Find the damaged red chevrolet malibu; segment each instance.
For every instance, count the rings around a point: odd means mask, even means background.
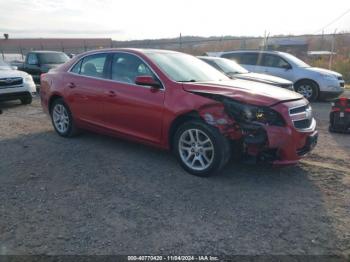
[[[70,137],[85,129],[104,134],[117,136],[166,149],[172,150],[185,170],[194,175],[205,176],[217,173],[229,160],[233,152],[255,157],[256,159],[278,165],[286,165],[295,164],[303,156],[313,149],[317,142],[316,122],[312,116],[312,110],[307,100],[297,93],[265,84],[241,80],[232,80],[193,56],[173,51],[128,49],[112,49],[88,52],[80,55],[58,68],[41,76],[41,99],[43,108],[51,117],[53,125],[58,134],[64,137]]]

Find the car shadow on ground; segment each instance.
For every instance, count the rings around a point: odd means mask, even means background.
[[[274,254],[330,254],[339,250],[337,237],[321,191],[312,171],[299,166],[282,169],[269,168],[265,166],[248,166],[231,162],[219,176],[201,178],[189,175],[182,170],[170,153],[130,142],[89,133],[73,139],[64,139],[51,132],[43,132],[0,141],[0,156],[2,160],[0,167],[0,201],[1,205],[0,246],[1,254],[26,254],[30,253],[69,254]]]
[[[15,108],[19,106],[23,106],[19,100],[14,100],[12,101],[0,101],[0,110],[4,111],[5,110],[9,110],[13,108]]]

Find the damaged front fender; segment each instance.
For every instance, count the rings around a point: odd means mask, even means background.
[[[230,139],[235,139],[233,140],[239,139],[242,137],[242,133],[240,128],[236,121],[225,112],[225,108],[223,104],[216,103],[218,104],[213,104],[204,106],[199,109],[198,112],[201,118],[208,124],[214,126],[219,129],[219,130],[222,134]]]

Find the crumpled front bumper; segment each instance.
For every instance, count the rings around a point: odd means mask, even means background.
[[[281,113],[286,122],[286,125],[282,127],[276,126],[269,126],[263,125],[254,127],[256,130],[249,129],[249,127],[244,129],[243,141],[248,155],[256,157],[257,161],[261,161],[271,163],[274,165],[291,165],[295,164],[304,156],[314,149],[318,140],[318,133],[316,129],[316,121],[312,118],[310,126],[304,129],[299,129],[295,128],[290,116],[289,115],[289,108],[296,105],[294,101],[290,104],[281,104],[276,106],[275,110]]]

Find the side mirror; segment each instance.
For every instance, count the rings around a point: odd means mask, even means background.
[[[145,86],[150,86],[156,88],[161,88],[161,84],[154,79],[152,78],[154,77],[150,76],[144,75],[146,76],[137,76],[135,80],[135,84]]]
[[[293,68],[292,67],[290,64],[286,64],[281,67],[285,69],[285,70],[289,70]]]

